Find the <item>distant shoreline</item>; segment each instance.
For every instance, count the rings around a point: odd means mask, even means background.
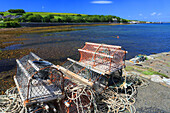
[[[0,28],[0,31],[5,31],[19,29],[24,28],[27,29],[25,28],[30,28],[33,27],[31,28],[36,27],[53,27],[58,26],[56,27],[65,26],[71,27],[82,26],[91,26],[106,25],[128,25],[130,24],[120,23],[46,23],[32,22],[28,23],[24,22],[25,23],[20,23],[21,25],[21,27],[13,28]]]
[[[121,24],[123,23],[46,23],[34,22],[26,23],[28,22],[23,22],[19,24],[23,27],[43,27],[52,26],[56,26],[71,25],[122,25],[125,23]]]

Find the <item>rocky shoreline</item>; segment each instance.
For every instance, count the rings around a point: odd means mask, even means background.
[[[170,52],[165,52],[161,53],[155,54],[148,56],[143,56],[147,58],[147,60],[139,62],[140,63],[135,63],[131,60],[126,60],[126,70],[128,73],[129,74],[141,76],[145,78],[150,80],[150,78],[151,80],[153,75],[157,75],[161,77],[159,78],[170,78]],[[161,84],[163,84],[162,82]]]
[[[166,78],[169,79],[170,75],[170,52],[166,52],[162,53],[155,54],[148,56],[148,60],[145,61],[137,64],[136,62],[136,64],[129,61],[126,61],[126,66],[128,67],[127,72],[128,74],[133,75],[140,76],[145,78],[149,80],[150,82],[148,86],[143,88],[141,87],[138,88],[138,92],[137,94],[135,106],[137,110],[137,112],[142,113],[169,113],[170,111],[170,86],[164,82],[159,82],[161,81],[155,82],[153,82],[151,77],[154,75],[156,75],[161,77],[159,78],[164,78],[165,74],[167,76]],[[149,73],[143,73],[145,70],[145,72],[149,71],[147,72]],[[149,75],[149,74],[153,74],[153,75]],[[153,73],[150,73],[148,72],[152,72]],[[140,71],[141,70],[143,71]]]

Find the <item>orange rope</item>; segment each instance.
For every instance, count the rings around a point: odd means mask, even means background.
[[[42,109],[45,109],[45,107],[41,107],[43,108],[40,108],[36,110],[33,111],[33,113],[34,113]]]

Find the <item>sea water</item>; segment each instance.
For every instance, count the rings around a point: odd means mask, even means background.
[[[72,31],[64,32],[41,33],[35,34],[27,34],[26,38],[32,38],[33,41],[29,43],[26,42],[24,46],[27,47],[35,46],[39,46],[39,48],[43,47],[43,45],[49,46],[53,46],[53,47],[57,44],[61,44],[65,42],[69,42],[74,45],[75,44],[82,44],[85,42],[105,43],[106,44],[117,45],[121,46],[127,50],[128,51],[127,58],[128,59],[133,57],[139,54],[143,54],[148,55],[155,53],[166,52],[170,51],[170,24],[133,24],[129,25],[114,25],[96,26],[92,26],[74,27],[77,28],[84,28],[85,30]]]

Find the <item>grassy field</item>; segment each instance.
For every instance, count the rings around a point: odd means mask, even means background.
[[[46,16],[50,14],[57,15],[77,15],[79,14],[71,13],[58,13],[46,12],[27,12],[26,15],[27,13],[40,14],[42,16]],[[85,14],[80,14],[83,15]]]
[[[77,15],[79,14],[71,13],[59,13],[45,12],[27,12],[23,14],[25,15],[31,13],[35,15],[36,14],[38,14],[42,16],[43,17],[44,17],[50,14],[53,15],[54,15],[55,20],[56,19],[61,18],[63,17],[58,15]],[[16,13],[2,12],[4,15],[4,16],[9,15],[16,15]],[[76,16],[73,18],[78,18]],[[86,14],[82,14],[80,15],[84,15]]]
[[[45,12],[26,12],[25,14],[31,13],[36,14],[38,14],[42,16],[42,17],[46,16],[50,14],[57,15],[77,15],[79,14],[71,13],[59,13]],[[2,12],[4,15],[4,16],[9,15],[16,15],[16,13]],[[84,15],[86,14],[82,14],[80,15]]]

